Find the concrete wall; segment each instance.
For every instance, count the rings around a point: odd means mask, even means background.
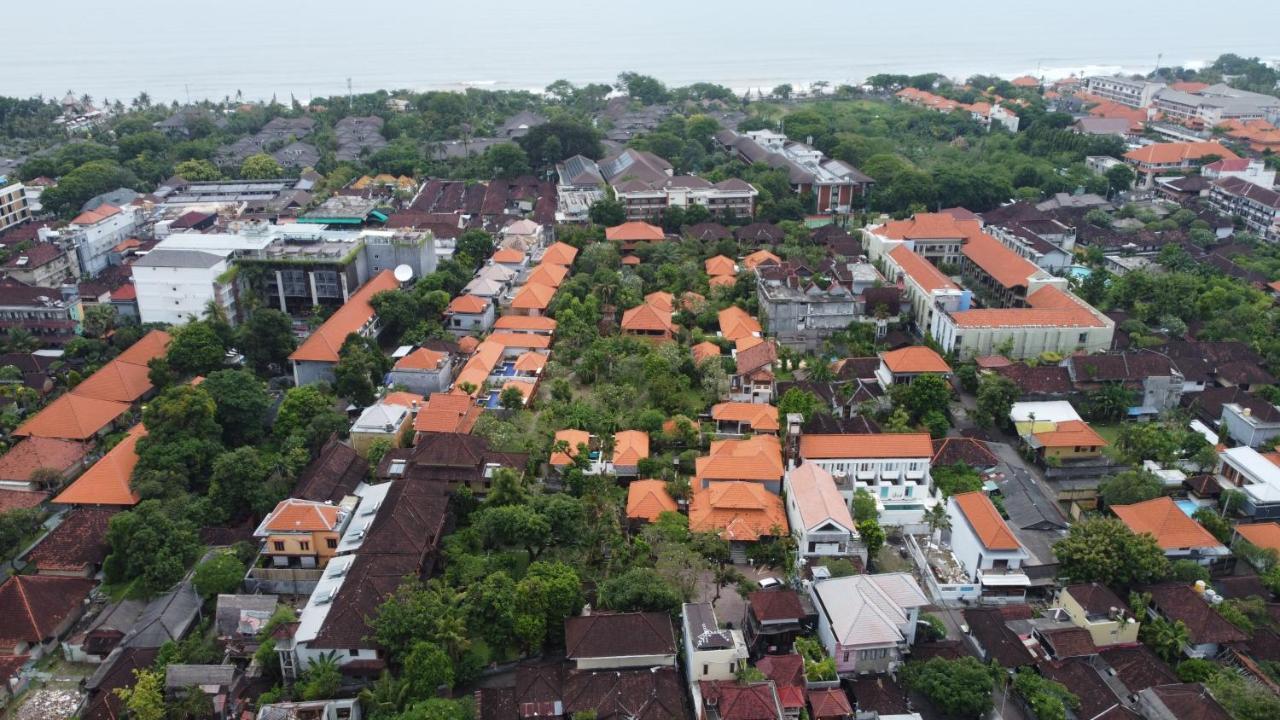
[[[228,268],[225,260],[210,268],[188,268],[133,266],[133,275],[140,318],[143,323],[185,324],[191,320],[202,317],[209,302],[214,300],[228,311],[228,318],[234,318],[234,303],[228,291],[219,292],[217,280]]]

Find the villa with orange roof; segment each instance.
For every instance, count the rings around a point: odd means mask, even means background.
[[[787,514],[792,533],[797,542],[799,560],[814,560],[826,557],[857,557],[865,564],[867,557],[866,549],[862,544],[847,502],[840,493],[831,474],[815,463],[806,462],[787,472],[784,482]]]
[[[916,213],[912,218],[891,221],[881,225],[868,227],[864,230],[865,246],[871,259],[877,260],[894,247],[905,245],[923,258],[936,264],[959,264],[961,257],[961,247],[970,239],[982,233],[979,221],[959,219],[948,213]]]
[[[735,306],[730,306],[718,312],[720,333],[722,337],[735,342],[742,338],[753,337],[762,337],[763,330],[759,322],[742,308]]]
[[[539,335],[552,336],[556,330],[557,324],[555,320],[549,317],[541,316],[537,317],[516,315],[505,315],[498,318],[494,323],[493,330],[502,332],[535,334]]]
[[[723,353],[719,346],[709,341],[704,341],[693,346],[691,350],[695,364],[700,364],[709,359],[722,357]]]
[[[528,258],[525,252],[515,248],[503,248],[496,251],[489,259],[492,264],[502,265],[513,270],[519,270],[524,268],[527,264]]]
[[[613,474],[619,477],[637,477],[639,473],[639,462],[649,457],[650,449],[649,436],[647,432],[639,430],[626,430],[617,432],[614,436],[613,445],[613,451],[608,469]]]
[[[370,302],[373,296],[383,291],[396,289],[399,285],[391,270],[384,270],[366,283],[339,308],[320,326],[290,355],[295,383],[299,387],[318,382],[333,382],[333,370],[339,359],[339,351],[348,336],[353,333],[366,337],[376,337],[380,330],[376,313]]]
[[[762,249],[751,253],[743,259],[743,266],[746,270],[754,272],[760,266],[766,264],[779,264],[783,261],[778,256],[766,249]]]
[[[339,541],[346,524],[355,508],[357,500],[353,495],[340,505],[290,498],[281,501],[261,522],[253,534],[262,541],[262,555],[265,563],[274,568],[322,568],[338,553]]]
[[[478,335],[489,331],[493,325],[496,313],[494,304],[490,299],[472,295],[463,294],[456,297],[451,301],[444,312],[444,321],[447,330],[456,336]]]
[[[733,353],[735,368],[730,377],[729,400],[751,403],[769,403],[773,401],[775,386],[774,365],[778,358],[777,347],[773,341],[747,336],[736,341],[738,346]]]
[[[136,444],[139,439],[146,436],[146,429],[139,423],[131,428],[127,435],[52,500],[55,505],[134,506],[141,500],[131,487],[132,473],[138,461]]]
[[[1134,534],[1150,534],[1170,560],[1192,560],[1202,565],[1211,566],[1224,564],[1230,558],[1230,550],[1190,516],[1170,497],[1163,496],[1150,500],[1128,505],[1111,506],[1112,511]]]
[[[1069,401],[1028,401],[1014,403],[1011,408],[1010,418],[1023,442],[1034,451],[1038,460],[1044,464],[1068,464],[1079,461],[1090,462],[1099,459],[1108,443],[1081,418]]]
[[[690,531],[714,533],[729,543],[731,556],[734,562],[745,562],[749,545],[767,537],[783,537],[789,533],[787,518],[781,498],[758,483],[741,481],[713,482],[705,487],[695,485],[688,512]]]
[[[524,281],[527,283],[536,283],[548,286],[554,288],[558,288],[563,282],[569,273],[568,267],[552,263],[542,263],[533,269]]]
[[[718,482],[731,481],[745,481],[759,484],[772,493],[779,493],[784,470],[779,438],[769,435],[756,435],[747,439],[712,441],[708,455],[696,459],[694,486],[705,488]]]
[[[1240,524],[1235,527],[1235,539],[1242,539],[1263,550],[1271,550],[1280,554],[1280,523],[1272,521],[1258,523]]]
[[[644,243],[663,242],[666,238],[662,228],[642,221],[629,221],[617,226],[606,228],[605,237],[607,241],[620,242],[624,256],[632,252]]]
[[[555,288],[538,283],[527,283],[516,292],[511,302],[510,309],[511,314],[525,316],[538,317],[546,315],[550,304],[556,292]]]
[[[1217,141],[1201,141],[1199,142],[1181,142],[1159,143],[1144,146],[1124,154],[1123,159],[1132,165],[1142,180],[1142,187],[1150,187],[1156,175],[1167,174],[1176,174],[1199,166],[1213,159],[1235,159],[1239,156]]]
[[[540,264],[550,263],[568,267],[572,265],[578,253],[577,248],[562,242],[556,242],[547,247],[540,257]]]
[[[707,259],[704,263],[704,267],[706,274],[712,278],[724,276],[736,278],[738,271],[738,266],[734,260],[724,255],[718,255]]]
[[[425,403],[414,418],[414,429],[418,440],[426,433],[452,433],[469,434],[483,411],[468,395],[438,392],[430,394]]]
[[[673,294],[668,292],[659,290],[650,293],[644,296],[644,302],[658,309],[663,312],[671,313],[675,311],[675,300]]]
[[[563,429],[555,432],[549,463],[552,470],[561,473],[569,467],[585,452],[589,454],[594,452],[593,442],[595,438],[586,431],[574,429]]]
[[[665,481],[655,479],[633,480],[628,486],[626,513],[628,521],[635,523],[654,523],[663,512],[679,512],[678,504],[667,491]]]
[[[974,598],[990,602],[1022,602],[1031,579],[1020,569],[1030,557],[984,491],[955,494],[948,499],[947,509],[950,526],[949,544],[952,553],[966,574],[962,584],[976,584]]]
[[[454,364],[453,358],[449,353],[420,346],[397,360],[389,374],[389,384],[404,386],[407,390],[424,396],[446,390],[451,383]]]
[[[779,430],[778,412],[777,408],[766,403],[738,402],[731,401],[715,404],[711,409],[711,418],[716,424],[716,435],[739,436],[749,434],[777,434]]]
[[[672,320],[670,310],[665,311],[648,303],[645,303],[627,310],[623,314],[620,326],[622,334],[650,340],[662,341],[671,340],[676,327]]]
[[[882,524],[918,529],[923,521],[924,513],[938,503],[929,470],[934,450],[929,435],[924,433],[838,434],[807,434],[801,434],[798,450],[799,460],[812,462],[833,476],[842,495],[851,506],[856,490],[865,490],[876,498]]]
[[[909,384],[919,376],[928,374],[949,376],[952,370],[948,363],[937,352],[926,346],[911,346],[891,351],[883,351],[879,353],[880,363],[876,373],[877,380],[883,389],[888,390],[894,385]]]

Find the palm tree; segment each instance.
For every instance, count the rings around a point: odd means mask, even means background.
[[[408,683],[394,678],[385,670],[377,681],[359,692],[359,699],[365,708],[372,708],[375,715],[393,715],[397,713],[403,708],[408,696]]]
[[[1167,662],[1173,663],[1181,656],[1182,648],[1190,642],[1187,628],[1181,620],[1172,623],[1155,617],[1142,625],[1142,634],[1147,636],[1142,640],[1147,644],[1152,647],[1159,656]]]
[[[940,503],[936,504],[925,513],[924,518],[930,529],[930,537],[932,538],[941,531],[947,531],[951,529],[951,521],[944,505]]]

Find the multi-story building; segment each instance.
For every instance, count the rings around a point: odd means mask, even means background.
[[[788,520],[798,548],[797,561],[801,563],[826,557],[842,557],[857,556],[865,563],[867,557],[850,512],[849,504],[840,493],[833,476],[813,462],[806,462],[787,472],[784,481],[784,490]]]
[[[360,498],[351,495],[338,505],[290,498],[282,501],[263,520],[253,534],[262,541],[262,555],[267,566],[278,568],[323,568],[338,551],[340,539]]]
[[[783,345],[804,350],[816,350],[824,339],[847,328],[853,321],[877,323],[882,333],[887,324],[899,311],[899,297],[896,289],[883,287],[884,279],[872,264],[864,262],[852,262],[839,267],[844,276],[844,281],[823,274],[824,288],[809,269],[789,263],[771,264],[757,268],[757,295],[761,314],[767,321],[770,332]]]
[[[228,252],[223,254],[201,250],[169,249],[162,243],[132,265],[132,270],[140,317],[143,323],[182,324],[201,317],[211,303],[222,310],[229,319],[236,319],[236,300]]]
[[[1031,579],[1020,569],[1029,556],[987,496],[982,492],[967,492],[948,498],[947,510],[950,521],[950,544],[953,555],[964,570],[967,580],[980,586],[980,599],[990,602],[1023,601]]]
[[[97,275],[109,266],[113,248],[136,231],[138,224],[138,213],[136,208],[128,205],[121,207],[105,204],[82,213],[72,220],[66,230],[76,251],[81,273],[87,275]]]
[[[79,276],[79,265],[73,262],[65,250],[56,244],[49,242],[39,242],[11,256],[0,268],[0,272],[5,277],[12,278],[27,285],[47,287],[55,286],[63,282],[72,280]]]
[[[1280,467],[1253,448],[1243,446],[1225,450],[1220,453],[1216,474],[1221,488],[1243,492],[1243,506],[1234,510],[1254,519],[1280,519]]]
[[[820,213],[848,212],[856,199],[865,195],[875,181],[857,169],[841,161],[826,157],[823,153],[807,144],[789,140],[785,135],[767,130],[752,131],[740,134],[730,130],[722,130],[715,135],[717,143],[749,164],[760,163],[786,170],[792,189],[798,194],[811,193],[815,200],[816,211]]]
[[[31,210],[28,203],[26,190],[23,184],[19,182],[9,184],[6,176],[0,175],[0,232],[31,219]]]
[[[920,526],[926,511],[938,503],[931,480],[930,464],[933,454],[932,443],[927,433],[901,434],[805,434],[800,437],[798,447],[793,447],[792,462],[810,462],[832,475],[841,494],[851,506],[855,491],[864,490],[876,498],[882,524],[912,528]]]
[[[1059,589],[1055,597],[1055,607],[1061,610],[1073,624],[1087,630],[1095,646],[1099,648],[1120,645],[1128,646],[1138,643],[1140,624],[1127,604],[1106,586],[1096,583],[1070,585]]]
[[[742,629],[721,628],[711,602],[701,603],[685,603],[682,607],[682,629],[684,661],[686,679],[697,700],[697,683],[701,681],[732,681],[738,672],[746,666],[749,655]]]
[[[300,386],[318,382],[332,382],[334,369],[339,359],[339,352],[347,337],[352,333],[367,337],[376,338],[381,329],[376,312],[370,301],[376,293],[397,288],[398,283],[391,271],[383,271],[359,289],[300,345],[290,356],[296,386]]]
[[[714,183],[696,176],[674,174],[673,166],[666,160],[650,152],[626,149],[597,163],[582,156],[576,156],[557,166],[560,177],[560,188],[569,196],[576,198],[575,202],[561,203],[561,211],[568,220],[576,220],[581,213],[574,208],[601,198],[595,189],[607,185],[612,191],[614,196],[625,208],[627,220],[660,220],[668,208],[686,208],[698,204],[720,218],[751,218],[754,214],[754,204],[758,191],[747,182],[733,178]]]
[[[1158,94],[1167,87],[1164,83],[1153,82],[1116,76],[1093,76],[1085,79],[1085,91],[1093,96],[1135,108],[1143,108],[1151,105]]]
[[[904,245],[925,259],[937,265],[958,265],[962,258],[962,247],[972,238],[982,233],[981,224],[977,219],[963,220],[946,213],[918,213],[911,218],[892,221],[865,229],[866,246],[872,260],[876,260],[899,245]]]
[[[888,672],[897,668],[907,656],[914,641],[920,609],[931,602],[909,573],[855,575],[815,582],[808,588],[818,613],[818,636],[829,656],[834,659],[837,671],[841,675]]]
[[[1208,196],[1210,205],[1221,214],[1241,218],[1249,230],[1268,242],[1280,242],[1280,194],[1271,188],[1255,184],[1239,177],[1225,177],[1211,183]]]
[[[1235,153],[1217,141],[1200,141],[1198,142],[1181,142],[1159,143],[1144,146],[1125,153],[1123,159],[1135,168],[1142,182],[1141,187],[1150,187],[1157,175],[1168,174],[1177,174],[1204,164],[1211,159],[1239,159]]]
[[[64,285],[59,288],[31,287],[10,282],[0,285],[0,333],[7,333],[17,329],[26,331],[44,343],[61,344],[75,337],[80,331],[83,318],[83,310],[76,285]]]
[[[1193,92],[1189,92],[1168,88],[1160,90],[1154,97],[1153,104],[1166,118],[1191,126],[1210,128],[1229,120],[1245,121],[1265,119],[1272,120],[1280,116],[1280,97],[1241,90],[1222,83],[1218,83]]]

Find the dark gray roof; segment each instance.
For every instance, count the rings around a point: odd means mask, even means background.
[[[596,161],[581,155],[575,155],[557,166],[560,185],[578,186],[602,185],[604,180]]]
[[[128,204],[140,196],[139,192],[126,188],[117,188],[117,189],[94,196],[84,203],[81,207],[81,212],[85,212],[93,210],[105,204],[120,207]]]
[[[278,600],[277,595],[238,595],[220,594],[217,598],[215,614],[215,627],[218,637],[229,637],[237,635],[255,635],[275,611]]]
[[[191,250],[181,250],[157,248],[152,250],[144,257],[135,262],[135,266],[142,267],[204,268],[212,268],[225,259],[220,256],[206,252]]]
[[[158,648],[168,641],[180,639],[196,621],[200,615],[201,601],[191,582],[184,582],[175,589],[153,600],[142,614],[137,623],[120,643],[122,647]]]
[[[734,644],[732,635],[729,631],[720,628],[711,603],[686,603],[682,607],[688,629],[692,636],[692,642],[697,649],[723,649],[732,648]]]
[[[235,679],[236,669],[234,665],[205,665],[169,664],[166,670],[166,688],[175,689],[188,687],[192,685],[215,685],[221,687],[230,687]]]

